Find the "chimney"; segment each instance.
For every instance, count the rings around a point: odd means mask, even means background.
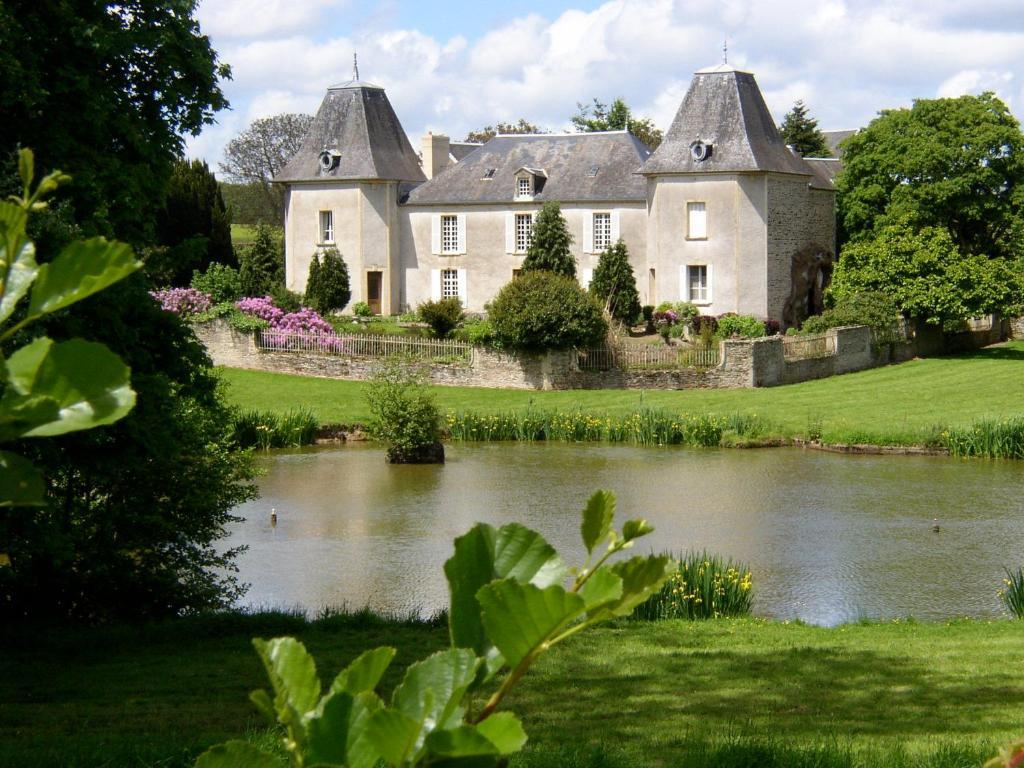
[[[422,139],[422,168],[427,179],[431,179],[449,165],[450,144],[449,137],[443,134],[433,134],[429,131]]]

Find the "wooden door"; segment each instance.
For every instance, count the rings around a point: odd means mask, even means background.
[[[375,315],[380,315],[382,307],[382,295],[383,273],[379,271],[369,271],[366,278],[367,282],[366,289],[367,303]]]

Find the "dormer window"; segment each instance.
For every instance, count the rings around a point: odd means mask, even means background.
[[[516,200],[524,201],[533,200],[536,195],[540,194],[547,178],[547,174],[543,169],[528,167],[525,166],[518,169],[515,175],[516,182],[514,198]]]
[[[495,168],[487,168],[481,180],[493,180],[496,170]]]
[[[517,197],[522,198],[528,198],[532,197],[532,177],[528,176],[520,176],[517,180]]]

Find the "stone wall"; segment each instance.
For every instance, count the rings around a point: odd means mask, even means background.
[[[751,340],[727,340],[720,343],[720,365],[709,369],[586,371],[579,369],[574,352],[551,352],[543,355],[513,354],[477,348],[468,362],[431,364],[428,372],[431,383],[443,385],[532,390],[571,389],[693,389],[766,387],[820,378],[887,364],[896,354],[887,348],[880,354],[872,347],[870,330],[863,326],[832,329],[827,334],[835,339],[835,353],[822,357],[790,361],[785,359],[783,336]],[[367,380],[372,374],[374,360],[299,352],[264,351],[258,348],[252,335],[237,332],[221,321],[195,326],[197,336],[203,342],[216,365],[273,372],[353,380]]]
[[[1014,318],[1009,321],[1009,337],[1015,339],[1024,339],[1024,317],[1017,317],[1019,318]]]

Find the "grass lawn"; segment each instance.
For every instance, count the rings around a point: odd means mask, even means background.
[[[881,444],[913,444],[921,442],[939,427],[967,425],[980,418],[1016,415],[1024,412],[1024,342],[1016,341],[961,355],[926,359],[811,382],[766,389],[656,391],[618,390],[584,390],[546,392],[449,387],[434,388],[441,410],[492,412],[526,409],[582,410],[615,415],[628,413],[642,407],[662,408],[676,412],[728,414],[748,412],[769,421],[781,436],[807,435],[809,424],[819,422],[826,442],[861,442]],[[222,368],[229,399],[241,407],[280,412],[299,406],[310,408],[323,423],[359,424],[369,419],[363,383]]]
[[[507,707],[521,715],[531,741],[512,766],[584,766],[589,767],[767,765],[847,766],[976,765],[997,746],[1024,732],[1024,622],[885,623],[851,625],[830,629],[748,619],[689,623],[621,624],[583,633],[541,659],[510,698]],[[299,634],[317,658],[322,677],[328,677],[364,649],[386,643],[401,649],[383,688],[393,688],[404,665],[445,645],[445,628],[383,623],[343,617],[312,625],[290,616],[268,616],[181,620],[160,626],[74,631],[2,639],[0,649],[0,766],[185,766],[208,744],[232,737],[266,738],[263,724],[246,698],[250,690],[266,685],[260,665],[249,644],[249,637]]]

